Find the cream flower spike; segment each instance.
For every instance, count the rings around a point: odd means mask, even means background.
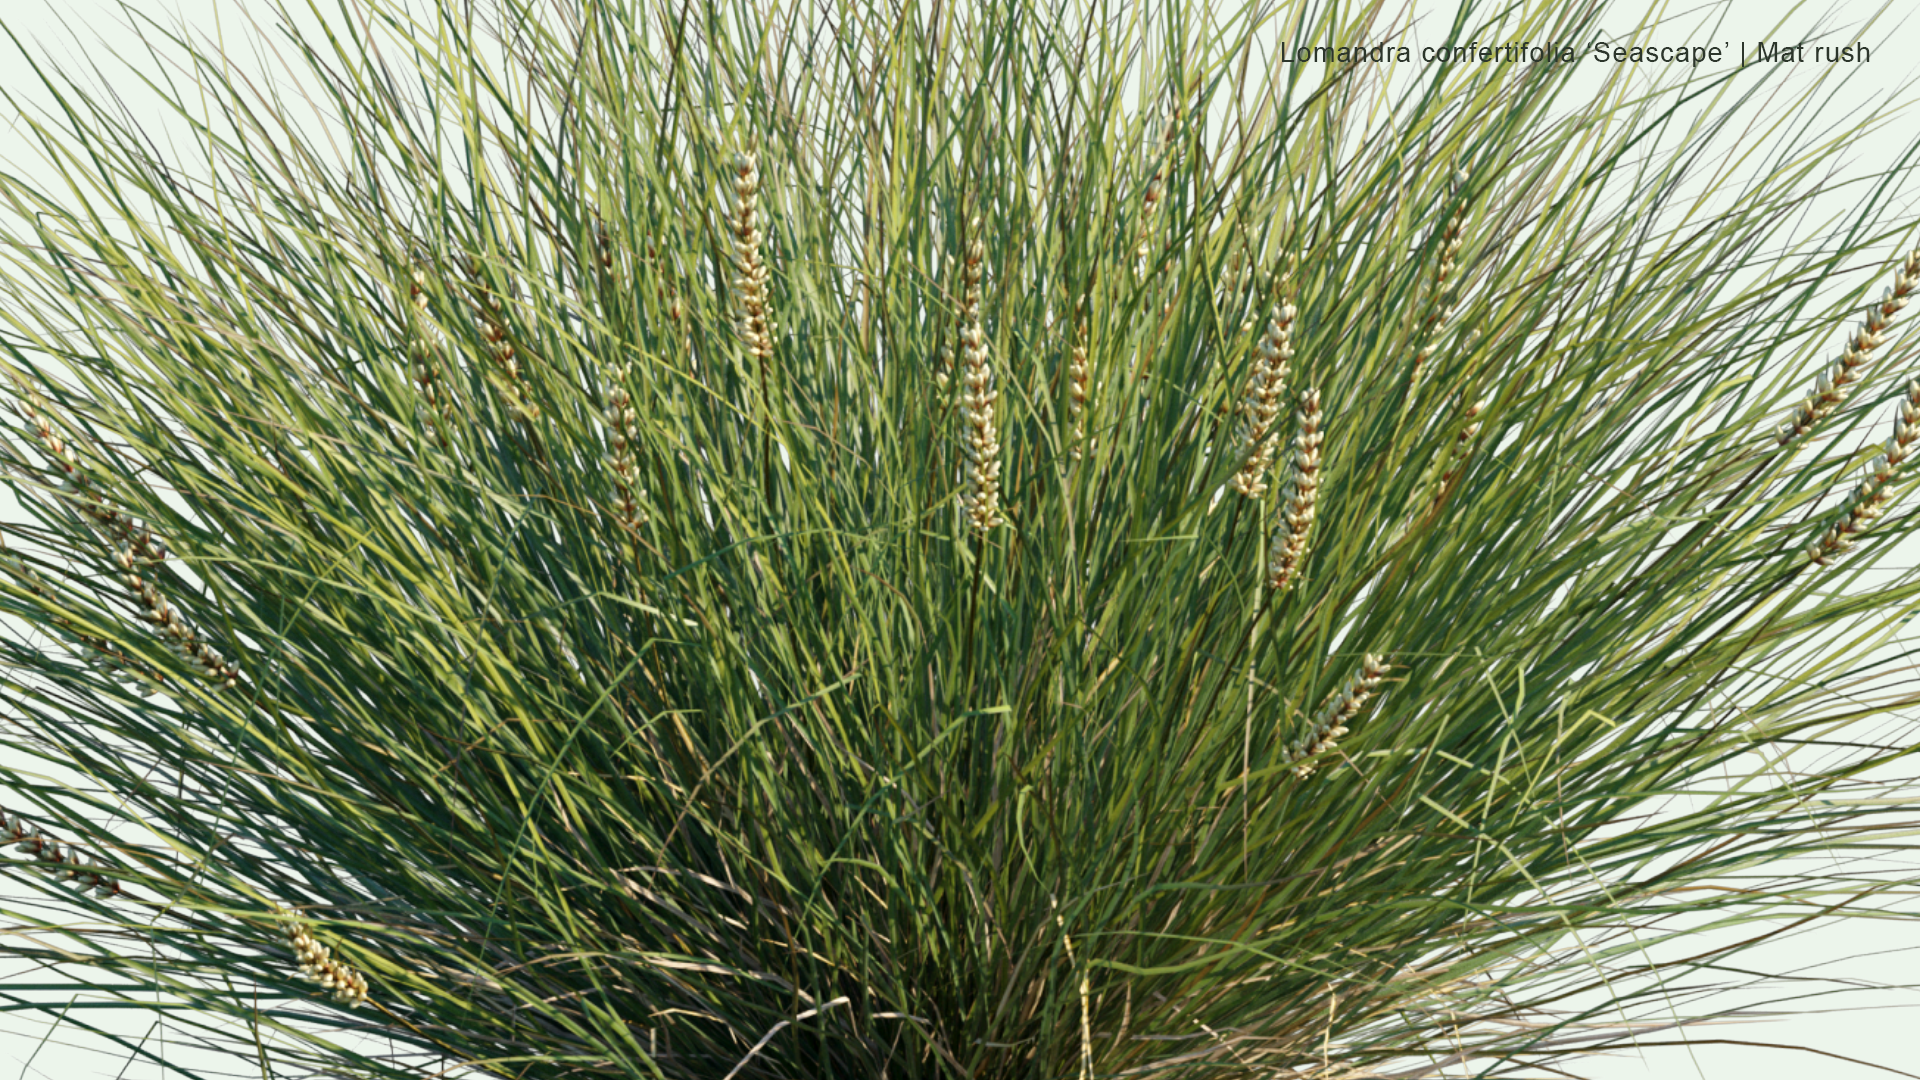
[[[1309,550],[1308,541],[1314,518],[1320,476],[1321,414],[1319,391],[1309,387],[1301,396],[1296,418],[1298,429],[1281,509],[1282,519],[1270,548],[1268,589],[1273,593],[1284,592],[1292,587]]]
[[[1897,272],[1893,287],[1884,293],[1881,301],[1871,308],[1860,330],[1850,339],[1841,356],[1830,369],[1817,377],[1813,394],[1804,400],[1793,420],[1783,424],[1776,430],[1776,441],[1781,447],[1804,435],[1845,401],[1851,386],[1859,380],[1858,368],[1868,360],[1872,351],[1885,342],[1885,333],[1897,313],[1904,308],[1920,283],[1920,247],[1915,247]]]
[[[968,285],[964,311],[966,322],[961,331],[963,384],[960,409],[968,474],[968,490],[963,499],[973,531],[982,534],[1005,522],[999,506],[1001,464],[994,406],[998,397],[980,315],[980,281],[985,254],[979,219],[974,218],[969,231],[974,235],[967,252],[966,273]]]
[[[330,991],[336,1002],[352,1007],[365,1002],[368,996],[368,988],[364,976],[342,963],[333,959],[329,948],[316,942],[294,916],[284,913],[276,905],[274,911],[289,920],[286,933],[300,963],[302,975]]]
[[[1296,777],[1305,780],[1316,770],[1312,760],[1334,748],[1340,738],[1349,733],[1349,727],[1391,667],[1383,658],[1365,653],[1361,669],[1354,674],[1345,688],[1335,692],[1317,714],[1307,734],[1288,746],[1286,753]]]

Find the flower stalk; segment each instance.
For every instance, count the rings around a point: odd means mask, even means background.
[[[1920,282],[1920,247],[1915,247],[1897,271],[1894,284],[1870,310],[1860,330],[1851,337],[1841,356],[1830,369],[1817,377],[1813,394],[1804,400],[1793,419],[1776,429],[1776,442],[1782,447],[1804,435],[1845,401],[1853,384],[1859,381],[1859,369],[1881,343],[1895,315],[1904,307]]]
[[[1301,394],[1296,417],[1297,430],[1287,484],[1282,499],[1281,520],[1269,550],[1268,591],[1278,594],[1291,589],[1309,552],[1309,538],[1314,519],[1320,475],[1321,409],[1318,389],[1310,387]]]
[[[1076,304],[1075,312],[1074,343],[1071,350],[1068,369],[1069,383],[1069,397],[1068,406],[1071,428],[1069,451],[1072,460],[1077,462],[1083,459],[1083,450],[1092,448],[1093,443],[1086,435],[1085,420],[1090,394],[1089,328],[1085,316],[1085,297]]]
[[[1081,1080],[1092,1080],[1092,1062],[1090,1016],[1090,979],[1082,968],[1079,981],[1079,991],[1081,1006]],[[1063,917],[1059,915],[1057,899],[1050,892],[1049,899],[1054,912],[1056,922],[1061,931],[1070,964],[1079,967],[1070,936],[1067,932]]]
[[[1449,462],[1441,477],[1436,499],[1442,495],[1458,474],[1460,466],[1470,454],[1473,442],[1481,431],[1482,423],[1475,418],[1486,408],[1486,399],[1480,399],[1465,409],[1465,417],[1469,422],[1460,429],[1449,453]]]
[[[166,677],[164,673],[135,661],[110,641],[81,631],[72,621],[56,610],[59,600],[55,591],[40,578],[20,555],[4,549],[4,542],[0,540],[0,565],[22,588],[41,598],[52,624],[73,640],[92,650],[84,662],[143,696],[151,695],[155,688],[140,682],[141,677],[155,684],[164,685]]]
[[[1171,108],[1162,137],[1159,160],[1143,195],[1141,224],[1136,247],[1136,278],[1145,279],[1152,250],[1152,234],[1157,218],[1158,211],[1165,199],[1167,173],[1177,162],[1178,147],[1177,140],[1184,109],[1177,101]],[[1169,297],[1163,316],[1173,302]]]
[[[1218,305],[1226,318],[1239,317],[1238,332],[1243,335],[1251,333],[1254,328],[1254,316],[1246,295],[1253,273],[1252,258],[1247,250],[1243,232],[1238,234],[1230,252],[1228,265],[1222,275]]]
[[[1442,233],[1440,240],[1440,258],[1429,291],[1428,307],[1430,312],[1421,326],[1422,345],[1414,357],[1410,379],[1410,390],[1417,390],[1423,376],[1424,366],[1434,351],[1435,340],[1457,311],[1457,302],[1449,294],[1449,284],[1457,265],[1457,258],[1463,243],[1463,223],[1467,208],[1466,200],[1459,195],[1466,182],[1465,171],[1456,168],[1448,183],[1448,200],[1456,206]]]
[[[286,933],[300,963],[301,974],[331,992],[336,1002],[352,1007],[365,1002],[368,996],[368,986],[363,975],[331,957],[330,948],[315,941],[309,932],[292,915],[284,913],[275,905],[274,911],[288,920]]]
[[[741,151],[734,158],[735,179],[734,184],[735,199],[732,224],[736,275],[735,283],[740,299],[741,314],[737,322],[737,328],[751,355],[762,364],[772,359],[772,327],[767,314],[769,270],[762,258],[763,234],[760,229],[757,197],[761,182],[756,154]]]
[[[422,269],[414,268],[411,273],[409,288],[409,335],[408,350],[414,380],[425,404],[418,417],[443,450],[447,449],[446,421],[451,417],[452,400],[441,385],[441,376],[433,360],[436,350],[435,330],[428,315],[430,298],[425,287],[426,279]]]
[[[1907,396],[1896,418],[1894,432],[1884,445],[1883,452],[1870,462],[1867,475],[1857,488],[1846,513],[1805,549],[1810,562],[1824,568],[1836,557],[1852,550],[1855,537],[1869,528],[1883,513],[1893,493],[1890,487],[1912,450],[1913,443],[1920,440],[1920,380],[1909,380]]]
[[[166,545],[150,532],[105,503],[82,464],[56,430],[43,398],[32,390],[26,400],[16,399],[16,407],[31,425],[65,475],[69,488],[79,493],[78,509],[104,534],[126,584],[144,610],[138,618],[153,625],[174,652],[199,667],[206,676],[224,689],[234,688],[241,673],[237,665],[229,664],[218,651],[201,639],[138,568],[156,567],[167,557]],[[14,569],[23,573],[26,569],[23,561]]]
[[[1258,346],[1239,410],[1240,421],[1236,436],[1242,463],[1230,484],[1246,498],[1258,498],[1267,491],[1265,476],[1277,447],[1277,433],[1273,426],[1280,409],[1281,393],[1293,353],[1290,331],[1297,311],[1291,304],[1283,303],[1272,310],[1269,325]]]
[[[13,843],[18,850],[31,855],[49,867],[64,868],[64,881],[81,880],[81,894],[93,889],[102,898],[120,895],[124,892],[119,882],[102,873],[107,867],[99,863],[86,861],[75,851],[63,852],[59,844],[34,830],[24,817],[14,815],[10,819],[4,808],[0,808],[0,843]]]
[[[962,314],[966,321],[961,334],[963,390],[960,409],[968,471],[968,491],[963,500],[973,531],[981,534],[1005,522],[999,507],[999,444],[994,407],[998,396],[980,317],[981,287],[985,249],[979,234],[980,222],[976,217],[968,230],[975,235],[967,250],[965,271],[967,287]]]
[[[479,262],[469,257],[467,264],[468,273],[476,279],[479,297],[472,305],[474,314],[479,323],[482,337],[499,372],[498,378],[491,380],[500,393],[510,415],[529,424],[540,417],[540,409],[528,399],[515,347],[510,341],[501,299],[481,278]]]
[[[1347,686],[1330,697],[1316,715],[1307,733],[1287,746],[1287,757],[1297,778],[1304,780],[1311,776],[1316,767],[1312,760],[1336,747],[1339,739],[1349,733],[1352,723],[1392,666],[1373,654],[1364,654],[1362,666],[1352,677]]]
[[[638,468],[633,449],[638,439],[637,418],[630,396],[623,386],[628,374],[628,367],[623,365],[614,372],[614,381],[606,393],[606,421],[610,429],[609,442],[612,452],[606,461],[614,477],[615,498],[611,507],[614,518],[627,537],[626,555],[632,559],[638,541],[638,531],[647,519],[639,504],[647,495],[640,485]]]

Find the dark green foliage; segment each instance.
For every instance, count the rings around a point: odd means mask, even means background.
[[[1710,949],[1640,982],[1648,944],[1710,926],[1865,910],[1874,881],[1765,870],[1794,854],[1903,844],[1910,808],[1858,800],[1865,773],[1907,753],[1883,742],[1825,770],[1785,773],[1752,763],[1910,702],[1860,650],[1915,609],[1915,572],[1844,590],[1914,527],[1900,500],[1826,570],[1808,560],[1905,396],[1899,318],[1840,409],[1786,447],[1772,435],[1913,242],[1891,175],[1829,236],[1789,234],[1837,144],[1794,145],[1722,215],[1694,217],[1675,186],[1772,88],[1754,71],[1568,101],[1560,65],[1434,66],[1388,96],[1375,66],[1264,65],[1245,19],[1222,29],[1181,8],[1157,13],[1137,104],[1121,100],[1133,26],[1117,12],[838,10],[805,27],[689,5],[642,14],[595,1],[409,18],[370,0],[329,40],[286,43],[351,138],[306,135],[208,46],[171,38],[198,87],[161,88],[203,135],[212,185],[175,170],[117,115],[43,70],[66,112],[39,132],[76,187],[48,194],[8,177],[6,352],[22,405],[7,433],[8,478],[31,519],[6,523],[0,610],[52,635],[5,643],[12,746],[83,768],[111,797],[49,787],[12,772],[1,793],[28,833],[77,842],[121,891],[72,903],[176,957],[121,947],[82,958],[219,1014],[274,1025],[298,1015],[509,1077],[872,1078],[1336,1075],[1541,1074],[1549,1062],[1635,1039],[1613,1021],[1729,955]],[[977,238],[1005,525],[970,530],[960,398],[964,252]],[[1235,415],[1272,313],[1297,307],[1265,495],[1226,489],[1243,459]],[[1324,408],[1311,542],[1290,590],[1268,591],[1269,550],[1289,500],[1295,401],[1311,386]],[[733,203],[736,152],[753,153],[771,350],[750,350]],[[1583,40],[1599,12],[1550,4],[1460,14],[1460,38]],[[277,904],[369,982],[367,1003],[337,1007],[301,981]],[[1371,8],[1285,10],[1288,40],[1376,41]],[[397,1063],[315,1045],[304,1060],[372,1078],[417,1075]],[[124,804],[172,844],[125,844],[95,819]],[[1070,355],[1084,322],[1088,384],[1077,458]],[[1814,283],[1866,262],[1876,277],[1823,307]],[[1343,707],[1368,653],[1392,665]],[[70,889],[21,856],[8,879]],[[1681,122],[1706,90],[1727,92],[1696,129]],[[1650,819],[1653,799],[1712,794]],[[177,648],[148,620],[175,611]]]

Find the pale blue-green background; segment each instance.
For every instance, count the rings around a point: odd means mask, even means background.
[[[1892,984],[1894,988],[1791,1005],[1802,1015],[1701,1033],[1778,1044],[1797,1043],[1920,1075],[1920,991],[1909,987],[1920,923],[1884,921],[1818,929],[1776,942],[1741,958],[1748,970],[1821,980],[1800,985],[1802,991],[1856,984]],[[1831,40],[1864,40],[1874,49],[1874,59],[1826,105],[1815,125],[1846,121],[1852,112],[1913,80],[1920,60],[1920,21],[1891,11],[1867,28],[1877,4],[1854,1],[1829,9],[1758,0],[1731,11],[1725,4],[1668,5],[1652,40],[1656,45],[1725,43],[1763,38],[1798,40],[1820,28],[1834,32]],[[97,64],[92,87],[113,89],[162,149],[191,161],[196,154],[179,119],[165,115],[148,90],[109,54],[116,50],[150,70],[152,65],[118,7],[98,0],[12,0],[0,19],[40,55],[52,56],[78,74]],[[1894,1074],[1794,1050],[1706,1046],[1650,1049],[1643,1059],[1625,1058],[1582,1064],[1580,1074],[1606,1080],[1645,1076],[1756,1080],[1862,1080]],[[160,1066],[130,1056],[100,1036],[19,1012],[0,1014],[0,1079],[89,1080],[96,1077],[162,1080]],[[194,0],[177,4],[147,3],[141,10],[168,25],[182,20],[194,33],[225,42],[236,67],[250,74],[265,72],[287,85],[290,66],[258,49],[247,16],[272,24],[270,6],[257,0]],[[88,1020],[194,1066],[205,1075],[259,1075],[251,1059],[182,1047],[178,1029],[154,1024],[151,1015],[94,1011]],[[54,191],[58,183],[8,114],[0,115],[0,163]],[[1864,176],[1891,164],[1900,139],[1891,137],[1858,145],[1842,162],[1841,177]],[[1452,2],[1414,5],[1415,43],[1436,43],[1455,10]],[[11,45],[0,44],[0,79],[42,103]],[[1629,3],[1607,26],[1623,35],[1652,7]],[[0,959],[0,987],[33,977],[28,965]],[[46,768],[31,758],[0,748],[0,763],[23,769]],[[1820,71],[1810,64],[1791,73],[1787,87],[1798,90]],[[20,512],[9,495],[0,492],[0,519],[14,520]],[[1837,200],[1806,223],[1813,229],[1822,213],[1839,213],[1850,200]],[[26,895],[0,897],[8,907],[26,907]],[[1598,67],[1588,64],[1580,77],[1598,81]],[[1895,867],[1904,876],[1920,877],[1915,867]],[[1908,113],[1911,124],[1920,130],[1920,113]],[[1851,1011],[1815,1013],[1820,1006]]]

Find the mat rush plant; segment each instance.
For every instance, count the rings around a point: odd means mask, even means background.
[[[58,187],[4,174],[3,472],[18,503],[2,522],[4,879],[72,912],[0,947],[75,980],[0,986],[0,1009],[48,1014],[110,973],[120,1008],[160,1008],[276,1076],[298,1065],[356,1077],[958,1078],[1563,1076],[1598,1052],[1676,1044],[1694,1022],[1749,1015],[1704,1001],[1741,950],[1816,918],[1880,914],[1899,889],[1854,860],[1912,844],[1908,729],[1870,731],[1916,699],[1899,675],[1920,577],[1889,554],[1915,530],[1909,460],[1920,426],[1920,367],[1901,310],[1920,281],[1910,162],[1858,185],[1821,183],[1838,148],[1897,130],[1876,113],[1828,142],[1778,145],[1737,192],[1699,168],[1823,84],[1789,66],[1684,69],[1660,87],[1624,67],[1419,59],[1444,41],[1591,41],[1597,5],[1464,6],[1450,24],[1335,3],[1248,10],[916,5],[777,12],[590,1],[405,10],[363,0],[327,35],[285,30],[324,121],[308,123],[208,39],[133,18],[191,78],[150,84],[201,140],[183,162],[14,40],[57,110],[12,101]],[[1384,46],[1394,61],[1268,63],[1272,41]],[[67,784],[24,768],[28,754],[85,777]],[[380,1056],[331,1042],[328,1031],[379,1038]]]

